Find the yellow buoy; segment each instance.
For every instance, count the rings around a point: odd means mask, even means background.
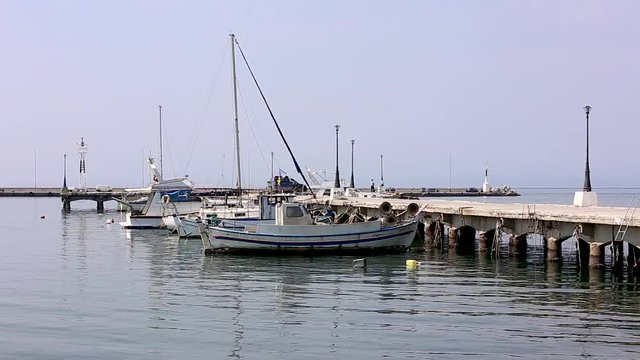
[[[409,259],[411,260],[406,260],[406,265],[407,269],[417,269],[418,265],[418,262],[415,260],[413,260]]]

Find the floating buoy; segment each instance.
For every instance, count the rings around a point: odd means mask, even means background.
[[[410,260],[406,260],[406,268],[409,269],[413,270],[418,268],[419,264],[416,260],[408,259]]]
[[[353,268],[363,268],[367,266],[366,259],[364,258],[360,258],[362,259],[356,259],[352,261],[352,264]]]
[[[45,219],[45,216],[43,215],[39,218],[41,219]]]
[[[114,223],[114,219],[107,219],[106,222],[107,224],[111,224]]]

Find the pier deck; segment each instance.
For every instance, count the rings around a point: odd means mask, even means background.
[[[496,230],[496,221],[502,221],[506,229],[515,236],[537,232],[548,238],[563,240],[572,236],[578,231],[581,238],[590,243],[607,244],[615,240],[621,240],[620,230],[628,226],[623,240],[640,247],[640,211],[634,214],[633,209],[618,207],[579,207],[568,205],[511,203],[512,204],[436,199],[419,200],[400,199],[351,197],[345,200],[331,200],[330,204],[341,209],[349,205],[362,208],[366,216],[377,215],[380,204],[385,201],[389,202],[396,211],[404,210],[412,202],[418,204],[424,211],[427,223],[439,219],[454,229],[468,225],[481,232]],[[323,204],[329,201],[329,197],[319,197],[318,201]],[[309,197],[298,197],[303,202],[315,202]]]

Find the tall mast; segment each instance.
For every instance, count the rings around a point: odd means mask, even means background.
[[[228,34],[231,38],[231,68],[233,72],[233,115],[235,127],[236,137],[236,164],[238,167],[238,178],[236,182],[236,188],[241,190],[242,186],[242,182],[240,179],[240,131],[238,128],[238,88],[236,84],[236,38],[235,34]]]
[[[162,128],[162,107],[163,106],[159,105],[159,113],[160,133],[160,173],[163,178],[163,147]]]

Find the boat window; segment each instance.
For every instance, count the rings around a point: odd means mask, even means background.
[[[290,218],[302,217],[304,214],[302,210],[300,207],[294,206],[290,207],[287,207],[286,211],[286,215],[289,219]]]
[[[233,215],[236,217],[244,217],[245,215],[245,213],[243,212],[237,212]]]
[[[325,189],[322,196],[330,196],[331,194],[331,190],[329,189]]]

